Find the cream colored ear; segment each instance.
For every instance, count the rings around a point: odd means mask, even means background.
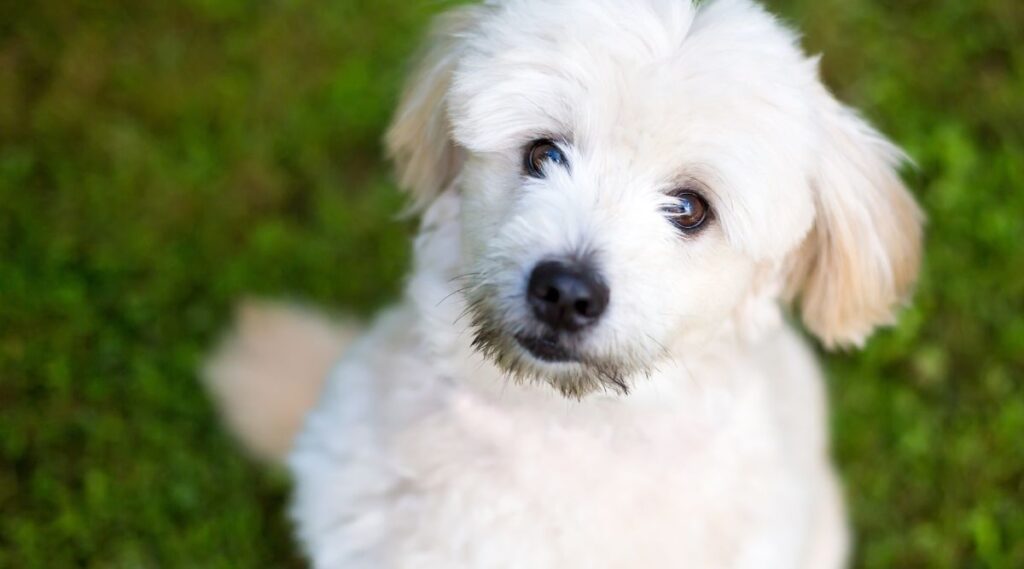
[[[400,187],[412,195],[417,209],[424,207],[450,184],[462,163],[462,153],[453,142],[447,108],[447,96],[460,52],[459,34],[471,24],[475,13],[472,8],[457,8],[437,20],[428,40],[428,47],[407,85],[386,136],[387,149],[396,166]]]
[[[817,208],[815,225],[795,258],[788,284],[789,297],[798,297],[804,323],[828,347],[862,345],[876,327],[893,323],[897,311],[907,299],[916,280],[920,261],[923,215],[899,177],[898,167],[907,159],[902,152],[852,111],[839,103],[822,86],[819,96],[824,133],[817,169],[812,178]]]

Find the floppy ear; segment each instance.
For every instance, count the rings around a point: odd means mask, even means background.
[[[923,215],[899,177],[898,168],[907,159],[903,153],[850,109],[837,102],[823,86],[819,86],[818,101],[823,134],[817,166],[811,180],[816,203],[816,222],[793,262],[787,285],[789,298],[798,298],[804,323],[828,347],[862,345],[876,327],[893,323],[896,313],[907,299],[916,280],[920,260]]]
[[[450,184],[462,163],[462,151],[453,143],[447,107],[447,97],[460,52],[460,33],[472,23],[474,12],[471,8],[459,8],[445,14],[437,20],[428,40],[428,47],[406,86],[395,115],[386,135],[386,145],[390,156],[395,163],[400,187],[412,195],[415,209],[422,209]]]

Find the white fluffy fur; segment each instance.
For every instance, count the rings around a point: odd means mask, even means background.
[[[903,155],[882,136],[831,97],[818,79],[816,61],[802,55],[794,34],[750,0],[503,0],[458,9],[442,19],[387,137],[403,182],[425,214],[405,299],[378,320],[338,364],[288,461],[297,483],[292,512],[304,550],[318,568],[836,568],[844,565],[848,545],[842,502],[830,463],[822,380],[812,352],[780,315],[785,304],[797,304],[807,326],[828,346],[860,345],[877,326],[890,322],[912,285],[918,264],[921,216],[895,171]],[[539,260],[584,253],[591,255],[612,290],[608,312],[576,345],[583,363],[550,364],[533,359],[511,337],[537,328],[523,298],[527,274]],[[701,188],[716,213],[712,224],[698,235],[682,236],[660,213],[668,191],[683,185]],[[531,140],[548,137],[562,141],[571,166],[538,179],[523,176],[522,153]],[[486,332],[485,351],[472,344]]]

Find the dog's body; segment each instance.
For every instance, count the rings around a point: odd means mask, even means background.
[[[404,181],[425,212],[405,299],[348,350],[299,436],[289,462],[297,484],[293,513],[303,545],[317,568],[831,568],[843,566],[848,542],[842,503],[829,460],[823,382],[811,352],[781,316],[784,302],[799,297],[806,325],[828,345],[861,343],[875,326],[888,322],[914,281],[921,217],[895,172],[899,151],[829,96],[786,29],[748,0],[720,0],[696,7],[683,0],[507,0],[458,10],[441,28],[397,115],[388,141]],[[213,386],[242,435],[252,430],[237,405],[261,388],[234,381],[253,365],[248,338],[264,332],[245,329],[212,369]],[[306,331],[275,346],[324,344],[323,328],[295,326]],[[286,378],[297,392],[318,393],[321,379],[308,371]]]
[[[821,569],[840,566],[846,540],[842,509],[827,457],[822,383],[809,349],[783,325],[753,344],[726,340],[706,352],[663,362],[654,373],[636,383],[628,397],[598,393],[580,401],[568,400],[547,386],[509,384],[502,370],[475,352],[466,327],[452,326],[462,308],[453,298],[437,305],[449,292],[455,265],[443,270],[421,267],[405,304],[381,318],[334,373],[321,404],[312,415],[290,461],[297,489],[293,512],[303,542],[317,567],[522,568],[795,567]],[[440,255],[458,245],[440,235],[428,235],[419,245]]]

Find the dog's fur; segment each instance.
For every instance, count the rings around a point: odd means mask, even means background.
[[[902,153],[825,90],[818,77],[816,59],[804,57],[794,34],[750,0],[500,0],[456,9],[442,18],[403,98],[387,140],[401,179],[424,217],[405,298],[347,350],[307,419],[287,461],[297,483],[292,512],[303,547],[317,568],[836,568],[845,564],[848,541],[842,503],[828,455],[823,383],[811,350],[781,315],[785,306],[796,306],[805,324],[827,347],[861,345],[877,326],[890,323],[912,286],[919,261],[921,214],[896,172]],[[234,428],[263,456],[280,456],[320,388],[321,370],[341,346],[341,332],[280,309],[255,307],[209,369],[210,382]],[[530,355],[514,338],[540,329],[523,298],[530,269],[545,259],[584,256],[599,269],[612,292],[607,311],[595,327],[566,341],[576,360],[548,364]],[[693,187],[707,198],[715,215],[702,231],[684,236],[664,216],[670,190]],[[523,150],[541,137],[556,140],[569,160],[566,167],[551,166],[540,179],[524,174]]]

